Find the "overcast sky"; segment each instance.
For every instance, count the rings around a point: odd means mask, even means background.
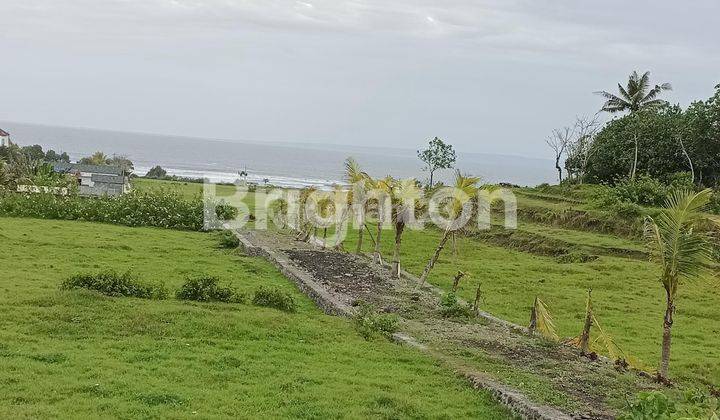
[[[655,1],[496,0],[0,0],[0,120],[242,140],[396,146],[414,148],[438,135],[465,151],[541,156],[548,154],[543,139],[554,128],[571,122],[576,114],[593,114],[603,102],[593,91],[612,88],[633,70],[651,70],[654,82],[672,82],[675,90],[665,97],[686,106],[691,100],[709,97],[720,78],[720,3],[716,1]]]

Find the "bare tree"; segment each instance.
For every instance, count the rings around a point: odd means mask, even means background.
[[[578,178],[580,183],[582,183],[585,175],[590,158],[594,150],[595,140],[597,134],[601,127],[599,120],[599,114],[596,114],[591,117],[585,116],[577,116],[574,127],[574,136],[570,141],[567,147],[568,158],[572,160],[572,165],[572,170],[577,171],[573,174]],[[566,165],[569,174],[570,176],[571,168]]]
[[[559,182],[562,182],[562,167],[560,164],[561,159],[565,154],[568,147],[574,135],[575,127],[565,127],[561,129],[555,129],[552,133],[546,140],[546,142],[553,151],[555,155],[555,167],[558,172],[558,176]]]

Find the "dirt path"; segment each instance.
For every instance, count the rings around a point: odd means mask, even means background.
[[[286,257],[295,267],[308,273],[333,297],[352,307],[362,301],[372,304],[381,312],[397,314],[401,320],[400,327],[403,333],[412,337],[445,363],[459,372],[475,372],[522,391],[532,402],[553,406],[577,418],[600,419],[613,418],[617,407],[640,390],[654,388],[654,383],[631,372],[620,372],[608,361],[601,359],[592,361],[582,356],[573,348],[539,339],[482,317],[462,318],[446,318],[440,313],[439,292],[432,286],[420,286],[414,278],[394,279],[386,269],[370,262],[369,258],[352,254],[318,249],[307,243],[295,241],[290,235],[269,231],[249,231],[243,233],[255,243],[263,245]]]

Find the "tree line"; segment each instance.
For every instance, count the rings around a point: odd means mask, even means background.
[[[545,141],[554,153],[554,160],[559,182],[594,183],[614,184],[621,180],[634,180],[638,175],[645,174],[668,184],[679,173],[687,173],[696,186],[717,187],[720,183],[720,85],[715,86],[715,93],[706,100],[695,101],[684,109],[679,105],[672,105],[660,98],[661,93],[673,89],[669,83],[651,85],[649,71],[642,74],[633,71],[625,86],[618,84],[617,94],[604,91],[599,92],[606,100],[599,112],[589,117],[577,117],[573,124],[554,131]],[[603,125],[599,120],[603,112],[618,115]]]

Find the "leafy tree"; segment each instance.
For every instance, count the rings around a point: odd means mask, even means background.
[[[80,164],[95,165],[107,165],[109,160],[108,156],[102,152],[98,151],[91,155],[92,156],[82,158],[79,162]]]
[[[666,293],[666,309],[663,323],[662,354],[658,374],[659,378],[667,380],[671,346],[671,334],[676,295],[681,279],[695,279],[704,271],[704,263],[710,259],[712,251],[710,246],[705,237],[694,230],[694,226],[701,217],[699,213],[706,207],[712,194],[712,190],[706,189],[697,193],[689,191],[676,191],[667,201],[665,208],[655,219],[648,217],[646,221],[646,233],[651,242],[662,269],[661,282]]]
[[[167,172],[162,167],[158,165],[150,169],[146,175],[147,178],[159,179],[163,179],[167,176]]]
[[[674,173],[688,170],[687,162],[677,141],[678,130],[683,124],[682,110],[677,106],[646,110],[612,120],[596,135],[593,147],[593,154],[586,168],[585,181],[597,183],[614,183],[618,180],[632,175],[632,170],[645,172],[655,178],[663,179]],[[636,136],[641,138],[646,147],[638,148],[636,157],[629,155],[627,151],[635,148]]]
[[[134,169],[134,165],[132,161],[126,156],[122,155],[114,155],[110,158],[106,160],[108,165],[117,166],[121,168],[126,172],[131,173]]]
[[[456,154],[452,146],[452,145],[446,143],[437,137],[429,142],[428,148],[422,151],[418,150],[417,153],[421,161],[425,163],[425,167],[424,169],[430,173],[429,186],[433,187],[433,177],[436,170],[452,168],[456,160]]]
[[[60,154],[51,149],[52,150],[48,150],[45,154],[45,161],[50,162],[65,162],[69,163],[70,159],[67,153],[64,152]]]
[[[25,146],[21,148],[22,153],[29,157],[30,159],[35,160],[45,160],[45,154],[42,148],[42,146],[38,145],[33,145],[31,146]]]

